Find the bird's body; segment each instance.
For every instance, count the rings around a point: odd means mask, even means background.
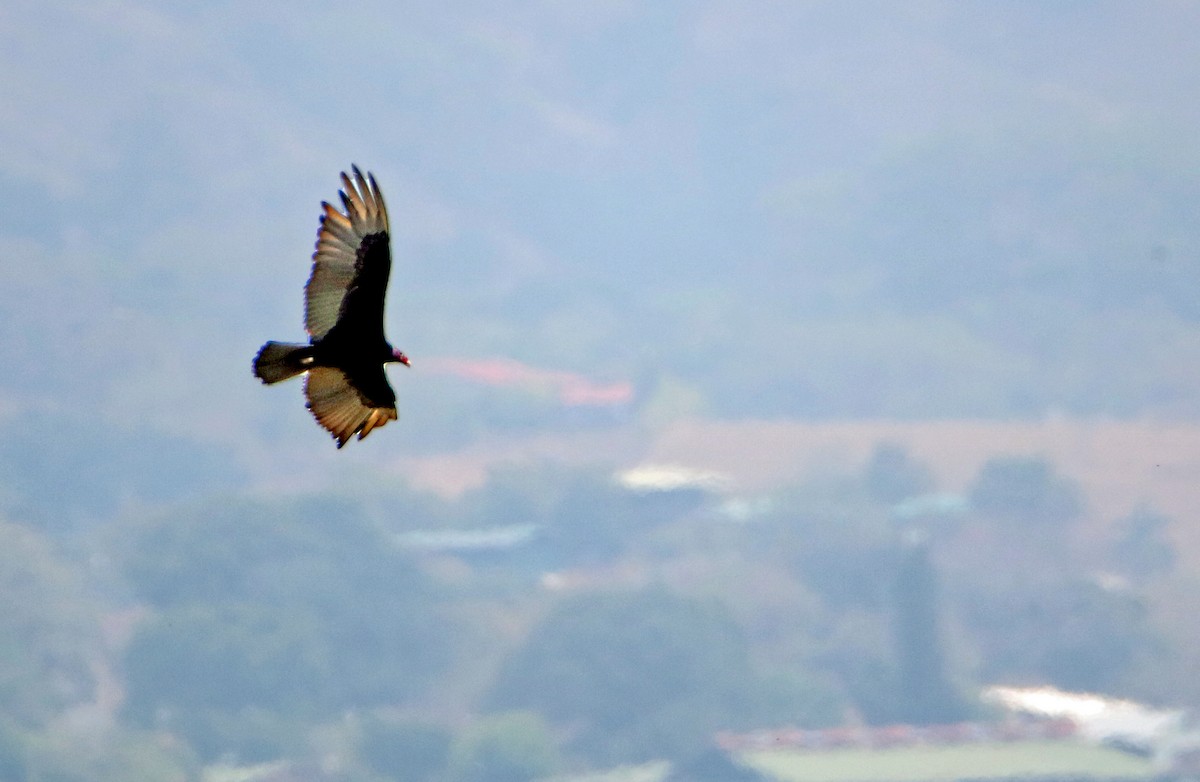
[[[342,173],[341,198],[345,213],[324,202],[311,276],[306,286],[305,325],[309,335],[309,344],[267,342],[255,357],[254,374],[268,385],[305,373],[307,405],[319,423],[331,433],[340,448],[356,433],[361,441],[371,430],[397,418],[396,398],[384,372],[384,365],[392,361],[410,365],[406,356],[387,342],[383,327],[384,302],[391,267],[388,220],[384,200],[373,177],[352,166],[352,176]]]

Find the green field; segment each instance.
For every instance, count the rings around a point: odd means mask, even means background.
[[[742,762],[781,782],[938,782],[942,780],[1019,777],[1032,778],[1058,777],[1119,778],[1123,779],[1152,778],[1154,769],[1148,760],[1103,747],[1075,742],[1028,741],[998,744],[978,744],[940,747],[909,747],[873,750],[855,749],[810,751],[798,750],[768,750],[743,753],[739,758]]]
[[[623,766],[605,771],[588,773],[555,778],[550,782],[661,782],[670,770],[670,764],[664,760],[633,766]]]

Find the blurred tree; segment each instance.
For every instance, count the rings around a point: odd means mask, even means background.
[[[754,728],[772,725],[795,725],[805,727],[825,727],[838,724],[844,715],[847,704],[843,695],[827,677],[816,671],[810,661],[806,660],[803,665],[784,671],[762,671],[756,677],[746,695],[745,714],[730,713],[731,727],[742,728]]]
[[[169,729],[172,735],[181,739],[207,764],[217,760],[230,760],[250,764],[273,761],[281,758],[302,756],[309,750],[309,739],[316,720],[310,715],[303,713],[289,713],[277,708],[255,706],[235,710],[198,707],[190,710],[161,710],[158,716],[159,731]]]
[[[11,720],[7,719],[0,719],[0,779],[18,782],[28,779],[28,756],[27,739]]]
[[[451,782],[526,782],[548,776],[559,766],[558,753],[548,728],[540,716],[529,712],[516,711],[487,716],[461,734],[452,746],[449,766],[446,777]]]
[[[936,576],[926,543],[918,542],[906,546],[895,578],[893,630],[895,643],[898,703],[898,717],[902,722],[925,725],[957,722],[969,716],[970,709],[946,676],[939,616],[941,609]]]
[[[153,780],[157,782],[194,782],[200,778],[200,767],[195,756],[185,747],[176,742],[164,742],[162,736],[121,728],[105,721],[94,722],[83,721],[59,723],[51,729],[29,737],[27,743],[25,776],[1,777],[7,782],[92,782],[98,780]]]
[[[1171,519],[1143,505],[1116,523],[1120,536],[1114,544],[1110,556],[1111,564],[1117,571],[1137,581],[1144,581],[1154,576],[1163,575],[1171,570],[1177,559],[1175,549],[1167,536],[1171,523]]]
[[[143,622],[125,652],[127,698],[124,710],[139,725],[170,728],[178,717],[213,711],[233,714],[258,706],[291,713],[319,714],[331,706],[330,680],[334,663],[315,616],[303,605],[283,609],[257,604],[219,604],[195,603],[169,609]]]
[[[1133,668],[1149,664],[1160,652],[1160,644],[1149,623],[1145,605],[1133,592],[1108,588],[1091,580],[1063,578],[1015,584],[1003,589],[976,586],[967,596],[962,614],[979,648],[981,676],[991,680],[1016,679],[1046,680],[1066,689],[1120,694]]]
[[[1058,617],[1053,630],[1048,633],[1047,643],[1042,650],[1041,665],[1049,679],[1065,689],[1122,694],[1127,673],[1133,666],[1146,663],[1156,654],[1158,644],[1149,627],[1146,607],[1140,598],[1126,590],[1114,590],[1091,581],[1074,583],[1047,607]]]
[[[932,474],[928,467],[913,460],[904,447],[894,443],[882,443],[877,446],[864,470],[864,481],[868,492],[875,501],[890,505],[894,504],[904,499],[931,491],[935,485]]]
[[[360,752],[361,760],[373,770],[397,782],[429,782],[442,778],[449,760],[451,741],[450,733],[443,727],[430,723],[407,720],[392,720],[374,716],[363,719]]]
[[[1014,521],[1023,525],[1046,529],[1063,528],[1082,514],[1083,502],[1080,490],[1074,482],[1058,474],[1052,465],[1044,459],[1032,457],[994,457],[983,465],[970,490],[970,501],[977,511],[998,518]]]
[[[680,755],[700,747],[717,728],[728,727],[748,710],[746,693],[753,689],[748,653],[741,631],[718,605],[678,597],[659,588],[631,594],[582,595],[565,600],[540,624],[500,671],[488,702],[497,708],[536,710],[558,725],[573,726],[573,748],[597,762],[625,762]]]
[[[758,771],[734,762],[726,752],[716,747],[709,747],[685,759],[674,762],[663,782],[763,782],[766,778]]]
[[[100,660],[99,606],[92,601],[76,572],[57,556],[47,541],[39,533],[19,525],[0,521],[0,591],[4,596],[0,610],[0,717],[26,727],[43,725],[65,707],[91,698],[95,685],[93,666]]]
[[[813,660],[814,665],[841,685],[849,702],[868,724],[887,724],[897,721],[900,710],[893,648],[889,644],[887,616],[882,613],[858,609],[833,612],[826,635],[819,639],[820,647]]]
[[[351,708],[399,702],[420,692],[445,665],[452,631],[441,613],[438,594],[410,556],[402,552],[350,503],[313,499],[278,505],[223,501],[133,524],[114,534],[113,544],[135,589],[160,610],[138,629],[125,655],[128,678],[127,713],[141,725],[155,725],[163,714],[212,744],[236,733],[213,726],[224,717],[234,724],[256,709],[285,713],[284,729],[297,718],[315,719]],[[272,723],[263,727],[267,737],[281,732]]]
[[[763,556],[785,556],[800,580],[818,594],[828,608],[835,610],[858,608],[887,610],[889,598],[887,581],[879,575],[893,571],[896,559],[897,529],[884,512],[859,493],[825,507],[804,496],[786,498],[781,502],[786,509],[772,524],[762,543],[770,549]]]
[[[801,644],[801,653],[793,656],[793,663],[812,680],[826,682],[838,692],[835,698],[824,697],[821,709],[807,712],[812,725],[827,724],[830,715],[840,722],[845,707],[854,706],[871,724],[893,721],[898,713],[894,647],[888,621],[895,604],[890,575],[897,570],[899,531],[888,511],[869,495],[861,478],[822,479],[795,487],[775,499],[776,510],[745,531],[756,563],[782,563],[810,592],[813,604],[803,622],[809,626],[794,642]]]

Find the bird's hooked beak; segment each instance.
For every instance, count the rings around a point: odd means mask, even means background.
[[[393,355],[395,360],[400,363],[408,367],[412,367],[408,358],[402,351],[398,350],[393,350]]]

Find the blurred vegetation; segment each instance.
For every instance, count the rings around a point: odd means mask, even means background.
[[[487,702],[495,707],[529,709],[545,715],[556,724],[573,725],[571,748],[596,763],[641,762],[667,754],[673,756],[703,746],[720,727],[756,725],[752,696],[760,692],[754,685],[746,638],[731,617],[717,605],[679,597],[659,589],[630,593],[583,595],[565,600],[533,630],[525,644],[502,666]]]
[[[895,722],[921,725],[958,723],[972,716],[974,711],[964,695],[956,690],[946,671],[943,633],[941,627],[942,606],[938,580],[927,545],[922,541],[906,544],[894,575],[892,626],[896,667],[894,690],[897,706]]]
[[[449,761],[452,735],[446,726],[407,719],[390,719],[369,713],[362,725],[359,752],[362,762],[376,773],[396,782],[431,782],[439,778]]]
[[[0,702],[4,703],[3,719],[22,726],[44,726],[65,707],[94,698],[96,686],[95,664],[99,661],[100,612],[79,575],[38,532],[16,524],[0,521],[0,589],[6,597],[0,605],[0,693]]]
[[[0,770],[11,780],[113,778],[193,779],[204,764],[291,763],[317,778],[417,782],[529,779],[561,771],[666,758],[701,774],[714,731],[790,725],[819,728],[858,718],[875,724],[951,722],[981,714],[975,695],[981,682],[1040,682],[1135,697],[1169,692],[1186,679],[1187,654],[1146,601],[1173,577],[1174,550],[1163,532],[1169,521],[1147,506],[1114,521],[1111,546],[1088,541],[1089,504],[1074,482],[1039,457],[1005,456],[986,462],[957,506],[913,503],[938,488],[930,470],[897,445],[883,442],[857,472],[818,476],[728,513],[729,497],[705,488],[631,492],[600,472],[559,467],[497,472],[487,484],[450,502],[391,483],[359,483],[353,492],[273,497],[223,496],[151,510],[129,510],[88,531],[12,521],[0,524],[0,580],[10,596],[0,620]],[[516,535],[475,538],[478,532],[516,529]]]
[[[559,765],[558,751],[545,719],[534,712],[515,711],[487,716],[465,730],[454,743],[451,749],[446,777],[449,782],[524,782],[549,776]]]
[[[218,757],[237,741],[239,754],[256,759],[275,757],[291,741],[301,741],[304,726],[348,709],[397,703],[423,692],[444,663],[452,631],[439,606],[442,597],[409,556],[389,541],[386,531],[362,519],[345,501],[315,499],[273,507],[251,502],[228,501],[200,504],[173,515],[153,517],[113,531],[113,540],[132,588],[152,610],[130,640],[123,659],[127,674],[126,716],[138,725],[173,729],[190,739],[206,758]]]
[[[1091,745],[1081,742],[1016,741],[1003,743],[933,747],[904,747],[882,750],[845,749],[817,752],[791,751],[745,753],[743,762],[775,779],[811,782],[897,782],[955,782],[966,779],[1041,779],[1050,782],[1075,782],[1094,779],[1141,780],[1156,779],[1151,760],[1107,746]]]

